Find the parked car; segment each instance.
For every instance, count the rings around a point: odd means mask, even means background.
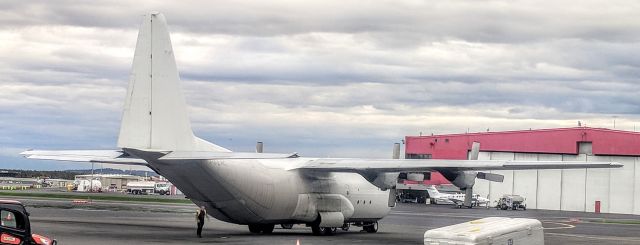
[[[27,212],[25,207],[21,202],[13,200],[0,200],[0,244],[29,245],[53,245],[57,244],[57,241],[38,234],[32,234],[29,218],[29,213]]]

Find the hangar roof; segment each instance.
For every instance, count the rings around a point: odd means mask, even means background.
[[[565,154],[578,154],[578,142],[592,142],[592,154],[597,155],[640,156],[640,133],[636,132],[607,129],[603,128],[575,127],[571,128],[563,128],[530,130],[453,134],[426,136],[406,136],[405,145],[406,154],[432,154],[431,158],[448,159],[465,159],[473,141],[480,142],[481,151],[536,153]]]

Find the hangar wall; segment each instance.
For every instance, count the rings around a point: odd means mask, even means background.
[[[508,152],[480,152],[479,160],[536,160],[543,161],[547,160],[578,161],[614,161],[624,164],[623,168],[613,169],[589,169],[553,170],[524,170],[502,171],[491,171],[491,172],[505,175],[504,182],[500,183],[477,180],[474,189],[476,193],[494,200],[505,194],[516,194],[525,196],[528,208],[558,210],[594,212],[596,200],[601,202],[601,212],[607,213],[635,214],[640,215],[640,157],[630,156],[597,156],[583,153],[577,154],[520,153]]]

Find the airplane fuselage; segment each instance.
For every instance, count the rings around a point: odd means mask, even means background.
[[[186,196],[200,206],[205,206],[210,215],[224,221],[239,224],[311,223],[317,220],[319,212],[340,212],[344,218],[344,222],[374,222],[386,216],[390,209],[388,204],[389,192],[381,190],[356,173],[341,173],[311,174],[298,170],[286,170],[290,166],[311,160],[307,158],[286,158],[284,159],[243,159],[223,160],[163,161],[147,159],[152,167],[178,187]]]

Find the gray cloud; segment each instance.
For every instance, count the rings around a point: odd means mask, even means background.
[[[579,119],[590,126],[611,127],[612,116],[617,116],[617,128],[632,130],[640,118],[640,100],[637,81],[640,74],[640,16],[640,4],[635,1],[556,1],[545,3],[534,1],[323,1],[319,2],[191,1],[176,3],[148,1],[87,1],[1,1],[0,6],[0,116],[0,167],[7,161],[30,167],[56,168],[49,164],[40,165],[11,155],[23,148],[114,148],[140,16],[151,10],[163,11],[169,22],[175,52],[196,133],[231,149],[251,151],[256,140],[266,141],[268,151],[281,152],[297,151],[309,156],[388,157],[392,143],[407,135],[422,133],[457,133],[467,131],[501,130],[574,126]]]
[[[417,33],[423,34],[411,39],[455,38],[473,41],[498,42],[525,41],[554,38],[570,38],[612,40],[638,40],[640,26],[636,16],[638,5],[637,1],[579,1],[556,1],[545,3],[534,1],[447,1],[325,1],[315,2],[281,1],[258,2],[252,1],[182,1],[178,3],[159,1],[147,1],[125,2],[109,0],[87,2],[67,1],[58,1],[54,4],[44,0],[34,1],[16,1],[4,1],[0,6],[3,11],[1,22],[11,25],[44,25],[48,24],[77,25],[92,27],[133,28],[139,15],[152,9],[165,12],[174,27],[195,32],[258,36],[287,35],[311,32],[366,33],[381,33],[380,40],[391,40],[395,47],[402,40],[402,36]],[[401,35],[388,35],[392,33]]]

